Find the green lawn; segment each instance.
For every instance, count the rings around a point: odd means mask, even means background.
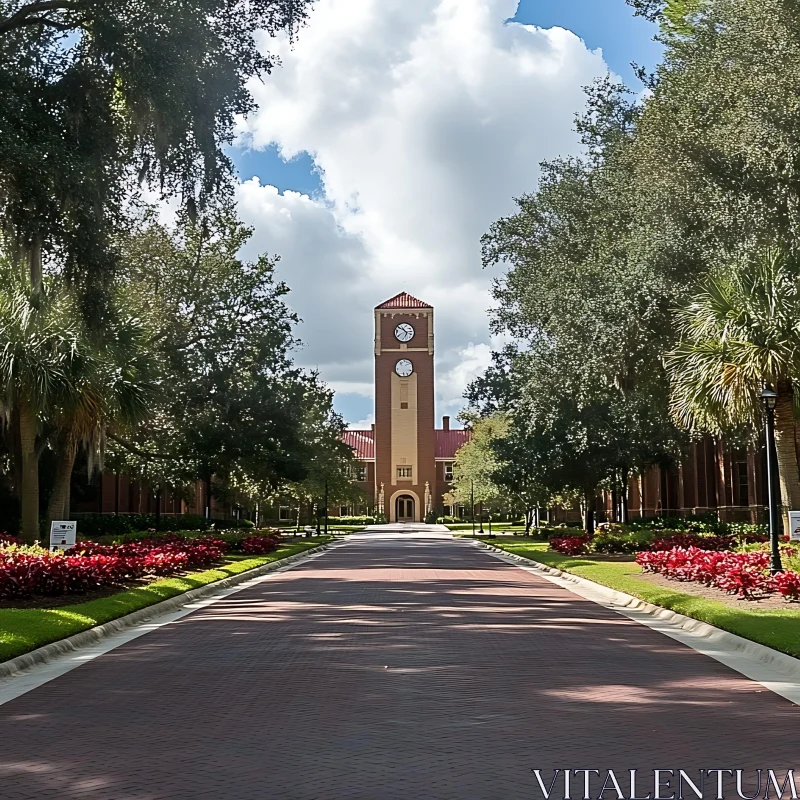
[[[230,555],[221,566],[179,577],[168,578],[154,582],[145,587],[122,591],[108,597],[78,604],[49,609],[0,608],[0,663],[47,644],[59,640],[191,590],[302,552],[327,541],[324,537],[295,541],[271,553],[262,556]]]
[[[492,531],[501,532],[524,532],[526,526],[522,525],[515,525],[512,523],[492,523]],[[450,531],[459,532],[467,531],[471,533],[472,529],[472,523],[457,523],[455,524],[447,524],[446,526]],[[488,532],[489,526],[488,522],[484,520],[484,532]],[[476,520],[475,526],[475,530],[478,531],[481,524]]]
[[[641,568],[633,562],[608,562],[596,561],[587,556],[571,557],[548,551],[546,543],[528,539],[483,539],[488,543],[512,553],[573,574],[626,593],[648,602],[705,622],[730,632],[800,658],[800,605],[788,604],[786,609],[774,610],[749,609],[743,601],[743,608],[733,608],[720,602],[685,594],[680,591],[680,583],[676,582],[674,590],[660,587],[641,579]]]

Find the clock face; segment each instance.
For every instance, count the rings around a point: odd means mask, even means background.
[[[398,376],[403,377],[407,377],[411,375],[413,371],[413,366],[411,362],[407,359],[403,359],[398,361],[396,365],[395,370]]]
[[[409,323],[402,323],[395,328],[395,336],[398,341],[405,343],[411,340],[414,335],[414,329]]]

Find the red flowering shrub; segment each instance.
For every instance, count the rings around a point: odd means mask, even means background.
[[[11,598],[37,594],[54,595],[83,592],[148,575],[170,575],[188,568],[206,567],[220,559],[229,547],[226,542],[211,538],[193,539],[171,535],[118,545],[102,545],[92,542],[81,542],[64,554],[55,554],[44,551],[35,552],[14,548],[0,548],[0,598]]]
[[[22,545],[23,543],[22,539],[18,537],[2,532],[0,535],[0,547],[11,545]]]
[[[592,537],[585,535],[584,536],[556,537],[550,539],[550,547],[557,552],[567,555],[573,556],[583,554],[587,552],[587,547]]]
[[[800,573],[790,570],[786,571],[772,576],[769,580],[769,585],[772,590],[779,593],[789,600],[800,600]]]
[[[274,551],[278,547],[280,539],[272,536],[256,535],[251,535],[241,540],[239,546],[242,553],[251,554],[265,554]]]
[[[673,580],[700,582],[751,599],[757,594],[773,591],[767,571],[769,560],[769,554],[762,551],[743,553],[722,552],[705,550],[696,547],[682,548],[677,547],[670,550],[654,551],[638,554],[637,561],[645,571],[660,573]]]
[[[734,537],[730,536],[713,535],[705,536],[689,533],[678,533],[657,539],[652,542],[650,549],[654,551],[670,550],[677,547],[686,549],[691,547],[711,551],[719,551],[730,550],[734,543]]]

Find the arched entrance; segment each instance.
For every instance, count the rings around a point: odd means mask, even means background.
[[[395,517],[398,522],[415,522],[415,502],[413,497],[404,493],[396,498],[395,505]]]

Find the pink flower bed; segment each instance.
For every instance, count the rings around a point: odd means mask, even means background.
[[[772,577],[768,571],[770,556],[764,551],[740,553],[712,551],[691,546],[687,548],[675,547],[669,550],[645,552],[637,555],[637,561],[645,571],[662,574],[669,579],[702,583],[749,599],[776,592],[789,599],[798,599],[800,595],[800,574],[791,570]]]
[[[239,548],[243,554],[265,554],[273,551],[279,546],[280,540],[280,536],[262,535],[255,535],[246,537],[239,542]]]
[[[550,547],[557,552],[567,555],[573,556],[583,554],[587,551],[587,546],[591,539],[587,534],[582,536],[558,537],[550,538]]]
[[[689,533],[676,533],[653,541],[650,547],[652,551],[670,550],[674,548],[688,548],[693,547],[704,550],[713,551],[721,551],[730,550],[735,542],[735,538],[731,536],[709,535],[705,536]]]
[[[213,539],[181,539],[177,536],[159,540],[148,540],[120,545],[102,545],[91,542],[82,542],[64,554],[38,552],[12,547],[0,547],[0,598],[5,599],[35,595],[56,595],[85,592],[149,575],[169,575],[190,568],[206,567],[219,560],[229,548],[226,542]]]

